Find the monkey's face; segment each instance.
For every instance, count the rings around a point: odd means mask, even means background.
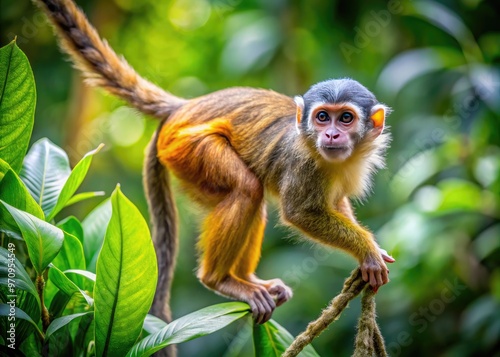
[[[341,162],[347,159],[351,155],[355,145],[360,140],[360,133],[364,131],[361,114],[358,109],[349,104],[321,104],[312,106],[309,119],[309,127],[314,131],[316,139],[316,147],[318,151],[324,159],[330,162]]]
[[[342,79],[338,80],[330,80],[316,84],[302,97],[294,97],[297,105],[297,129],[300,134],[305,135],[308,141],[327,162],[342,162],[349,158],[358,145],[375,140],[383,131],[386,112],[389,110],[385,105],[379,104],[374,95],[367,89],[356,81],[349,79]]]

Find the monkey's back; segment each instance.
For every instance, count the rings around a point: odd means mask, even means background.
[[[294,125],[296,106],[292,98],[270,90],[241,87],[235,87],[218,91],[191,100],[174,112],[166,121],[161,129],[157,144],[159,160],[168,166],[168,156],[182,157],[188,161],[190,155],[194,155],[195,151],[186,152],[186,147],[192,147],[197,142],[201,142],[204,138],[215,135],[223,137],[227,142],[256,175],[263,179],[272,167],[268,167],[275,161],[279,153],[279,144],[289,132],[295,133]],[[187,140],[193,141],[193,145],[184,145]],[[176,147],[179,142],[183,142],[178,151]],[[180,154],[181,146],[184,152]]]

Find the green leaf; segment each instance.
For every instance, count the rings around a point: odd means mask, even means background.
[[[82,270],[72,269],[68,270],[66,270],[65,273],[66,275],[71,274],[77,274],[82,276],[95,283],[96,279],[96,275],[94,273]]]
[[[42,345],[40,340],[38,336],[32,333],[31,333],[22,344],[17,352],[20,354],[15,354],[10,357],[18,357],[16,356],[23,357],[27,356],[32,357],[42,357]]]
[[[58,197],[57,202],[55,206],[51,211],[47,218],[48,222],[49,221],[66,206],[76,191],[83,181],[87,173],[91,163],[93,155],[100,151],[100,149],[105,145],[101,144],[96,149],[91,151],[85,155],[83,159],[75,166],[64,185]],[[85,198],[88,198],[88,193],[87,195],[78,197],[80,201]],[[76,203],[74,199],[72,203]]]
[[[254,330],[254,345],[256,356],[260,357],[261,356],[270,357],[274,356],[278,357],[281,356],[294,340],[293,336],[285,329],[273,320],[271,320],[261,325],[255,325]],[[310,344],[304,348],[304,350],[297,356],[304,357],[319,357],[319,356]]]
[[[94,300],[87,294],[82,290],[61,271],[55,266],[51,266],[49,270],[49,280],[63,292],[69,296],[76,294],[84,298],[89,306],[93,306]]]
[[[60,317],[64,312],[66,307],[70,301],[72,296],[71,296],[60,290],[49,280],[47,283],[46,287],[51,286],[54,288],[55,292],[50,302],[49,312],[51,317]]]
[[[23,183],[17,175],[6,162],[0,159],[0,164],[5,170],[3,178],[0,182],[0,199],[17,208],[27,212],[43,220],[44,220],[44,216],[43,212],[28,191]],[[7,233],[8,235],[17,239],[22,239],[20,230],[16,223],[10,214],[0,214],[0,231]]]
[[[16,310],[14,312],[16,319],[16,325],[17,325],[19,321],[17,320],[21,320],[29,322],[30,324],[40,336],[43,336],[43,334],[38,327],[38,325],[33,321],[29,315],[28,315],[22,310],[16,307],[11,307],[10,305],[6,304],[0,304],[0,316],[3,317],[8,317],[11,312],[11,308],[12,309]],[[16,344],[17,344],[23,341],[20,341],[16,340]]]
[[[93,192],[86,192],[77,194],[70,198],[66,203],[66,207],[71,205],[88,199],[105,195],[105,191],[97,191]]]
[[[483,193],[482,189],[477,185],[469,181],[455,178],[449,178],[441,181],[437,186],[440,190],[441,196],[441,202],[437,210],[437,211],[446,213],[455,211],[476,211],[480,212],[483,206],[485,201],[482,195]]]
[[[16,254],[11,252],[0,246],[0,253],[1,261],[6,263],[0,265],[0,285],[4,287],[7,292],[7,295],[18,295],[17,306],[24,309],[31,318],[37,322],[40,318],[40,301],[38,293],[35,286],[20,261],[15,258]],[[22,301],[20,301],[21,291],[25,291],[29,296],[24,296]],[[11,286],[13,282],[15,286]]]
[[[151,306],[156,287],[157,277],[157,266],[155,253],[147,224],[137,208],[122,194],[118,186],[111,196],[112,208],[112,216],[107,229],[102,249],[97,262],[97,277],[94,294],[95,302],[95,343],[97,356],[124,356],[132,346],[141,332],[144,319]]]
[[[175,320],[159,331],[143,339],[134,346],[127,355],[128,357],[137,356],[149,356],[155,352],[169,345],[183,342],[207,335],[219,330],[237,320],[245,316],[249,313],[249,306],[241,302],[230,302],[207,307],[187,315]]]
[[[254,321],[250,313],[246,317],[240,320],[237,327],[232,331],[236,330],[236,334],[229,333],[224,335],[224,341],[227,346],[227,348],[224,353],[223,357],[239,357],[244,356],[251,357],[249,356],[255,357],[254,349],[252,345],[253,341],[253,331]]]
[[[83,241],[84,234],[83,232],[83,228],[81,223],[76,217],[72,216],[68,216],[68,217],[57,223],[57,226],[66,232],[74,236],[81,242]]]
[[[377,87],[384,90],[393,97],[412,81],[421,76],[444,69],[449,69],[464,65],[465,61],[463,55],[458,49],[443,47],[428,47],[410,50],[403,52],[392,58],[388,64],[384,68],[377,81]]]
[[[150,334],[158,332],[158,331],[167,326],[167,323],[159,318],[152,315],[148,314],[144,320],[143,329]]]
[[[65,232],[64,233],[64,242],[62,247],[58,254],[51,263],[63,271],[73,268],[80,269],[85,269],[85,261],[83,252],[83,248],[79,240],[74,236]],[[71,280],[78,286],[83,289],[84,283],[83,277],[76,275]]]
[[[101,249],[104,238],[112,213],[111,200],[108,199],[104,201],[88,214],[86,218],[82,221],[82,225],[84,233],[84,239],[83,244],[87,270],[90,271],[95,272],[95,268],[98,256]]]
[[[27,212],[44,221],[45,217],[43,211],[30,194],[26,187],[17,174],[11,169],[10,169],[5,172],[4,178],[0,182],[0,199],[21,210]]]
[[[31,135],[34,121],[34,114],[36,102],[36,89],[33,74],[28,60],[24,53],[19,49],[14,40],[6,46],[0,48],[0,158],[9,163],[13,170],[17,172],[21,169],[23,157],[26,153]]]
[[[82,290],[87,291],[93,292],[95,286],[96,276],[94,273],[83,270],[74,269],[64,270],[64,274],[72,281],[79,286]]]
[[[5,173],[10,169],[11,169],[10,165],[5,161],[1,159],[0,160],[0,180],[2,180],[4,176]]]
[[[63,245],[64,235],[63,231],[56,227],[28,213],[21,211],[14,207],[0,200],[1,208],[0,215],[10,214],[17,224],[27,245],[29,257],[34,267],[38,274],[42,274],[45,269],[48,265],[56,256]]]
[[[42,208],[47,217],[56,205],[59,195],[71,172],[69,164],[69,160],[65,152],[60,148],[47,139],[43,138],[34,143],[28,153],[24,160],[22,169],[20,175],[26,186],[31,194]]]
[[[69,217],[58,223],[57,226],[63,230],[65,234],[64,244],[61,250],[52,263],[63,271],[70,269],[78,269],[85,270],[85,260],[83,251],[83,247],[80,240],[83,238],[83,229],[79,221],[74,217]]]
[[[80,320],[83,317],[87,315],[91,315],[93,313],[91,312],[83,312],[85,313],[80,313],[69,315],[64,316],[54,319],[50,325],[49,326],[46,332],[45,338],[48,339],[57,331],[64,327],[65,327],[71,323],[71,322]]]

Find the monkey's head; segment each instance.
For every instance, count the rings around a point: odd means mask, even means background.
[[[365,87],[353,79],[329,80],[315,84],[302,96],[294,97],[297,105],[297,129],[300,135],[304,135],[306,139],[321,155],[327,162],[341,162],[350,157],[357,146],[364,142],[375,140],[382,132],[384,128],[385,117],[389,113],[390,109],[377,101],[374,95]]]

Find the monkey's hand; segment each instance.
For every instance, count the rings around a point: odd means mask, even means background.
[[[389,271],[385,263],[385,262],[392,263],[396,260],[388,254],[384,249],[379,248],[379,254],[368,254],[365,258],[360,265],[363,280],[369,283],[376,292],[379,287],[389,282],[389,278],[388,277]]]

